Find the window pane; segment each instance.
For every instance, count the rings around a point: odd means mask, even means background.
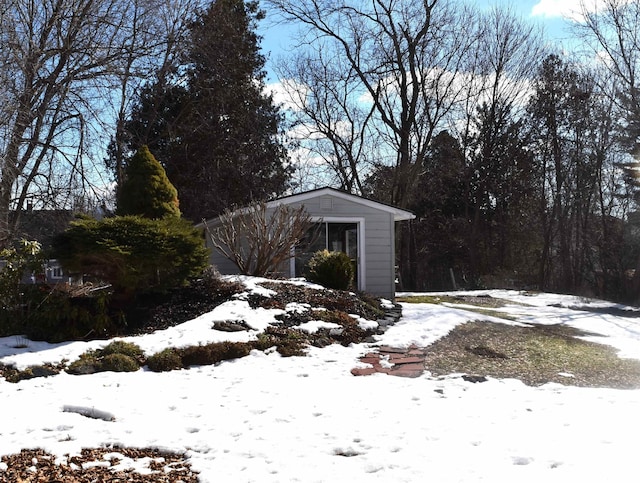
[[[328,223],[328,249],[331,251],[341,251],[347,254],[350,258],[354,259],[358,257],[357,250],[357,223]]]
[[[308,230],[303,240],[296,246],[295,267],[295,276],[300,277],[304,276],[304,270],[309,260],[315,252],[326,248],[326,223],[316,223],[313,227]]]

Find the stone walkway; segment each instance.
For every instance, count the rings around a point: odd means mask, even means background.
[[[371,367],[359,368],[352,369],[351,373],[356,376],[362,376],[379,373],[403,377],[417,377],[423,374],[425,367],[425,353],[426,349],[413,345],[408,348],[395,348],[387,346],[378,346],[376,352],[370,352],[359,358],[360,362],[371,365]]]

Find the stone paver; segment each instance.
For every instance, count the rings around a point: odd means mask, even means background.
[[[425,354],[425,349],[413,345],[408,348],[399,348],[384,346],[377,347],[377,351],[368,353],[360,358],[360,362],[370,365],[370,367],[358,368],[352,369],[351,373],[355,376],[362,376],[380,373],[402,377],[418,377],[424,372]]]

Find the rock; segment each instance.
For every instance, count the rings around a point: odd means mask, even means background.
[[[464,374],[466,375],[462,375],[462,379],[468,382],[474,383],[478,383],[485,382],[488,380],[485,376],[472,375],[468,375]]]
[[[58,374],[58,371],[52,369],[45,366],[35,366],[31,368],[32,373],[34,377],[46,377]]]
[[[226,332],[232,332],[247,331],[251,328],[243,321],[216,321],[213,326],[213,329]]]

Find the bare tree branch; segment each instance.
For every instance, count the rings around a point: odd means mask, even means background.
[[[205,224],[208,235],[214,246],[221,254],[234,263],[242,274],[257,276],[264,276],[276,272],[288,260],[293,256],[293,248],[303,240],[312,226],[311,218],[304,207],[295,208],[284,205],[278,205],[274,208],[270,208],[263,201],[238,211],[226,210],[219,218],[221,226],[211,227]]]

